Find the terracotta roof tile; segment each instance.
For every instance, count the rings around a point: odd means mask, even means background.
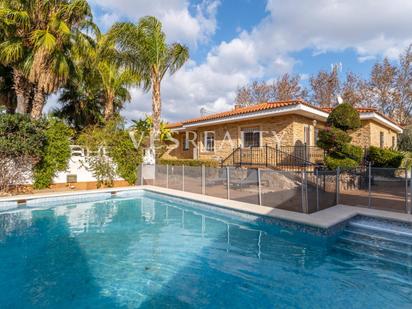
[[[298,100],[294,100],[271,102],[267,102],[259,104],[243,107],[235,108],[229,111],[221,112],[207,115],[186,120],[179,122],[168,124],[167,127],[171,129],[180,127],[186,124],[190,124],[210,120],[220,119],[233,116],[274,109],[287,106],[302,104],[307,106],[327,113],[331,112],[332,108],[323,108],[315,106],[304,101],[300,99],[296,99]],[[377,111],[376,109],[372,108],[356,108],[361,113],[374,112],[378,114],[388,120],[396,124],[398,124],[395,121]]]
[[[221,112],[194,118],[183,121],[179,124],[181,125],[199,122],[209,120],[219,119],[227,117],[245,114],[267,110],[274,109],[282,107],[294,105],[301,104],[323,111],[322,109],[312,105],[302,100],[298,99],[294,100],[271,102],[267,102],[259,104],[243,107],[235,108],[229,111]],[[177,122],[172,124],[168,125],[169,128],[175,128],[179,126]]]

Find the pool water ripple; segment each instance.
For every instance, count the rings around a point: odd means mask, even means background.
[[[150,193],[101,201],[53,207],[48,206],[38,210],[23,210],[14,214],[0,213],[0,308],[231,308],[412,308],[411,268],[405,270],[393,264],[345,253],[334,248],[327,239],[313,235],[302,236],[300,231],[248,220],[246,216],[231,216],[202,210],[202,206]]]

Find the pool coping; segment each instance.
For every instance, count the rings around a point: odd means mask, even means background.
[[[204,203],[218,207],[250,214],[255,215],[289,221],[296,223],[323,229],[329,229],[354,217],[360,215],[384,219],[394,220],[403,222],[412,223],[412,215],[387,211],[354,206],[349,206],[340,204],[315,213],[309,214],[300,213],[286,210],[231,200],[194,193],[171,189],[145,185],[142,186],[110,188],[91,190],[83,190],[67,192],[57,192],[40,194],[22,195],[0,198],[0,211],[8,208],[1,206],[1,202],[17,202],[18,205],[23,204],[28,200],[43,198],[56,198],[68,196],[87,194],[109,193],[113,193],[124,191],[135,191],[144,190],[164,194],[189,200]]]

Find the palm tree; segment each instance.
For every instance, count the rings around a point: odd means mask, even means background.
[[[109,29],[109,34],[98,36],[95,50],[90,57],[92,60],[91,62],[100,79],[100,86],[104,94],[105,103],[104,104],[104,119],[107,121],[114,116],[116,110],[120,109],[125,101],[130,101],[131,97],[128,90],[131,86],[138,85],[141,81],[139,73],[129,67],[122,65],[120,59],[122,55],[116,47],[116,41],[113,40]]]
[[[87,47],[89,40],[83,30],[93,26],[91,10],[86,0],[57,0],[53,1],[33,0],[0,0],[0,14],[6,25],[5,40],[0,47],[0,57],[12,63],[16,69],[15,78],[21,78],[22,74],[33,83],[34,89],[31,113],[31,117],[36,119],[41,116],[47,95],[53,93],[66,82],[75,69],[75,58],[84,52]],[[15,80],[17,85],[19,80]]]
[[[187,47],[177,43],[167,44],[165,35],[163,31],[161,22],[151,15],[140,19],[137,25],[130,23],[118,23],[113,26],[110,35],[116,39],[122,52],[125,63],[129,65],[140,74],[143,88],[146,91],[152,90],[152,110],[153,128],[151,132],[150,146],[149,150],[151,158],[155,158],[155,142],[158,138],[160,133],[161,113],[161,83],[166,73],[174,74],[179,69],[180,69],[189,58],[189,52]]]
[[[7,66],[4,66],[0,64],[0,106],[4,106],[7,112],[9,113],[13,113],[16,107],[16,96],[14,91],[13,90],[13,77],[12,68]]]
[[[97,33],[95,42],[88,50],[86,56],[78,60],[76,64],[78,68],[77,72],[63,88],[59,101],[63,106],[59,109],[55,109],[54,114],[67,120],[73,126],[77,129],[81,129],[88,125],[102,123],[103,119],[107,121],[110,119],[122,108],[125,101],[130,101],[131,97],[128,88],[134,85],[138,85],[140,81],[139,75],[131,69],[121,65],[119,59],[120,55],[113,41],[109,40],[108,36]],[[79,123],[84,120],[86,123]]]
[[[23,62],[28,53],[27,38],[29,37],[31,29],[30,16],[29,12],[33,12],[34,8],[34,1],[4,0],[0,0],[0,42],[0,62],[5,66],[12,68],[13,86],[17,101],[16,112],[21,113],[27,113],[29,108],[29,103],[33,88],[33,86],[23,72]]]

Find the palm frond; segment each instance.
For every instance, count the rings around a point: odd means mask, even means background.
[[[6,41],[0,44],[0,61],[5,64],[9,64],[17,62],[21,60],[23,56],[24,49],[23,42],[20,40],[16,39],[12,41]]]
[[[56,37],[51,33],[47,30],[36,30],[32,32],[31,39],[36,49],[42,49],[47,51],[50,52],[54,50],[56,46]]]

